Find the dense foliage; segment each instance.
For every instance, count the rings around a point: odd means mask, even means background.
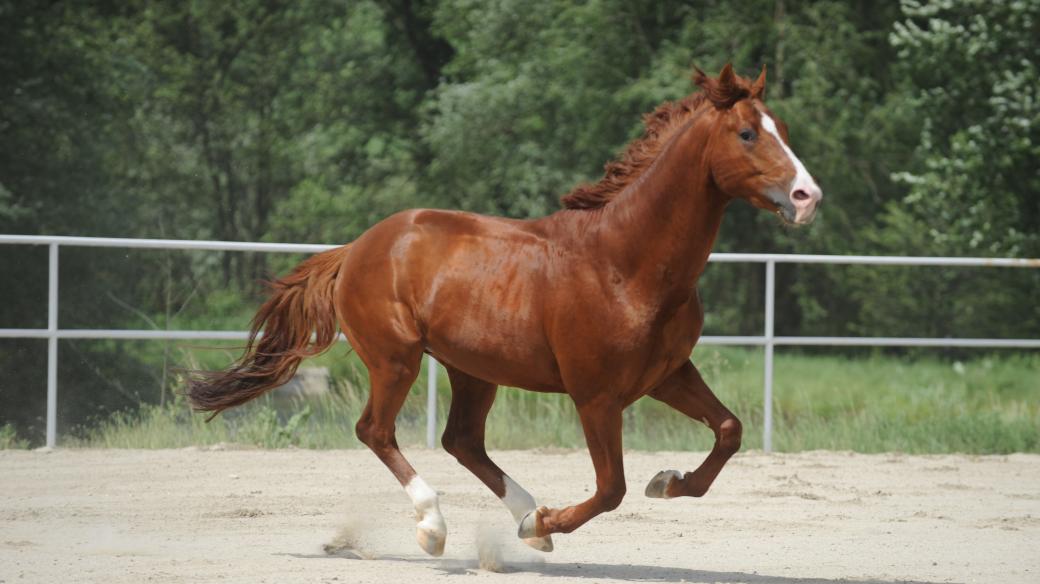
[[[573,185],[596,178],[604,163],[640,132],[640,114],[689,92],[692,65],[715,71],[730,60],[745,76],[769,66],[769,105],[790,125],[793,147],[819,180],[827,199],[820,220],[809,230],[782,229],[773,217],[741,204],[732,206],[719,239],[718,250],[874,254],[1040,256],[1040,2],[1011,0],[847,1],[778,0],[659,2],[644,0],[542,1],[408,0],[191,2],[0,0],[0,232],[338,243],[350,240],[378,220],[400,209],[427,205],[528,218],[550,213]],[[779,271],[777,333],[942,336],[1035,336],[1040,327],[1040,275],[1030,272],[784,267]],[[68,250],[62,257],[62,327],[242,328],[259,291],[258,279],[283,270],[291,260],[257,255]],[[169,350],[116,343],[63,342],[62,383],[93,397],[64,411],[69,425],[101,412],[165,396],[171,379],[153,365],[172,361]],[[712,266],[704,281],[709,333],[753,333],[761,329],[762,274],[756,266]],[[0,327],[40,327],[45,321],[46,272],[41,249],[0,247]],[[42,412],[42,343],[1,341],[0,415],[38,436]]]

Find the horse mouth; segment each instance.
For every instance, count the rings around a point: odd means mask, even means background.
[[[767,196],[769,203],[775,207],[772,212],[782,220],[785,225],[793,227],[800,227],[811,224],[817,215],[817,208],[814,208],[811,213],[798,217],[797,210],[787,197]]]
[[[786,225],[795,226],[801,226],[803,223],[796,222],[796,211],[793,205],[783,197],[770,194],[765,197],[774,208],[772,212],[782,220]]]

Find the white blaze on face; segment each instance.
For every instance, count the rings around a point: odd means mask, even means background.
[[[503,479],[505,486],[505,493],[501,499],[513,516],[516,521],[518,522],[531,511],[535,509],[536,505],[534,498],[525,490],[507,475],[503,475]]]
[[[778,131],[775,122],[769,115],[764,112],[760,112],[761,116],[761,124],[764,130],[775,138],[790,160],[796,171],[796,175],[788,191],[788,195],[802,189],[810,195],[821,191],[802,163],[784,141]]]
[[[795,170],[795,176],[788,188],[787,196],[788,200],[782,208],[785,213],[794,210],[794,217],[784,217],[798,224],[806,224],[811,222],[815,214],[817,206],[822,198],[822,192],[801,162],[780,136],[774,120],[764,112],[760,112],[761,116],[761,125],[766,132],[774,137],[789,159]]]

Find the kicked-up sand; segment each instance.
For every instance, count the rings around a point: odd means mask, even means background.
[[[414,514],[409,499],[390,474],[369,451],[242,450],[228,449],[0,451],[0,583],[60,582],[437,583],[488,581],[522,583],[666,582],[775,584],[853,582],[880,584],[911,582],[1040,583],[1040,456],[912,456],[896,454],[864,455],[836,452],[788,454],[741,453],[731,461],[707,496],[699,499],[651,500],[642,496],[645,484],[659,469],[695,469],[704,453],[628,452],[625,458],[629,493],[618,510],[602,515],[572,534],[554,534],[555,551],[544,555],[520,543],[510,514],[484,486],[443,451],[405,450],[424,480],[437,490],[449,530],[445,555],[428,558],[415,543]],[[592,468],[586,451],[499,451],[491,456],[541,503],[554,507],[581,502],[595,488]]]

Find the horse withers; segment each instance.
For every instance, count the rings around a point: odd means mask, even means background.
[[[728,64],[715,79],[698,70],[693,79],[701,90],[681,100],[663,104],[645,118],[645,135],[632,143],[598,183],[579,187],[562,198],[564,209],[541,219],[517,220],[452,211],[422,209],[400,212],[373,226],[353,242],[304,260],[290,275],[275,282],[271,296],[255,315],[245,356],[226,371],[199,374],[190,381],[188,394],[195,409],[217,413],[248,401],[290,380],[301,360],[327,350],[341,329],[369,371],[371,395],[356,427],[358,437],[384,462],[412,499],[418,518],[417,537],[422,549],[435,556],[443,553],[447,533],[435,490],[426,484],[400,452],[395,437],[395,418],[419,372],[422,354],[430,354],[446,367],[453,395],[442,446],[498,495],[517,521],[519,536],[535,549],[552,550],[551,533],[570,533],[596,515],[617,508],[625,494],[621,435],[623,410],[644,395],[657,399],[711,428],[717,440],[707,458],[694,472],[662,471],[652,478],[644,493],[651,497],[702,496],[741,443],[741,423],[712,393],[689,358],[704,323],[697,287],[728,203],[741,198],[794,224],[811,223],[823,194],[788,144],[786,127],[764,104],[765,69],[753,83],[737,75]],[[560,508],[537,507],[534,498],[490,460],[484,445],[485,422],[499,385],[570,395],[577,409],[597,477],[594,495],[579,504]]]

